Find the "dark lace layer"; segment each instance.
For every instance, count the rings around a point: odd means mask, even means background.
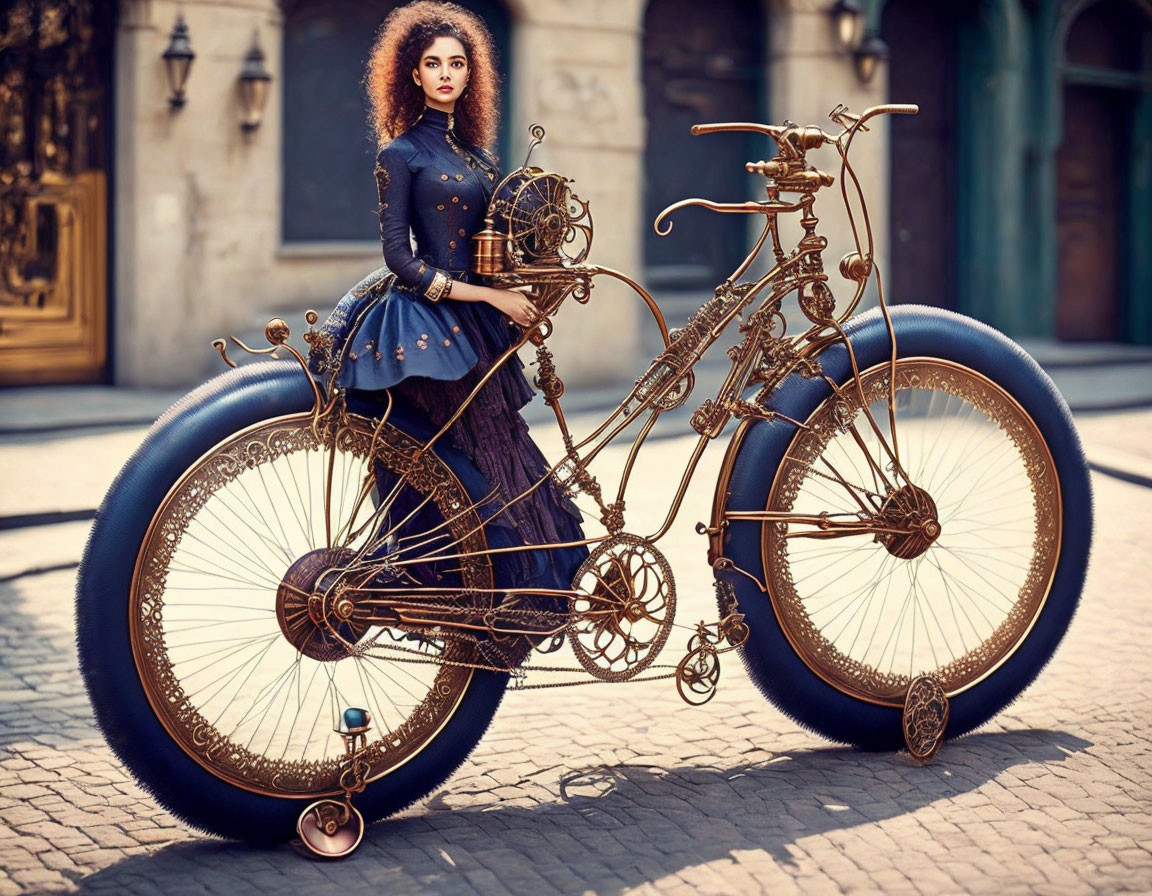
[[[449,430],[453,445],[469,457],[496,491],[494,506],[501,507],[538,484],[551,467],[529,435],[528,426],[519,413],[533,395],[517,359],[511,358],[493,375]],[[434,426],[441,428],[470,394],[498,357],[496,349],[509,345],[508,326],[501,315],[486,304],[461,302],[457,304],[461,327],[480,356],[475,368],[456,381],[433,380],[425,377],[410,377],[392,388],[400,400],[420,409]],[[509,505],[491,521],[514,528],[523,544],[544,545],[582,540],[579,511],[559,494],[551,478],[527,497]],[[520,575],[543,587],[567,588],[586,550],[582,549],[553,549],[547,559],[532,553],[517,554]],[[551,585],[539,580],[542,573],[555,580]],[[540,566],[552,566],[551,576]]]

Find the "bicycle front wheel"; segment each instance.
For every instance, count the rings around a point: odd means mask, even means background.
[[[803,425],[765,439],[745,436],[733,475],[736,495],[728,508],[764,510],[765,522],[734,521],[725,545],[736,565],[763,576],[767,597],[746,580],[736,588],[752,632],[744,655],[756,681],[783,710],[831,738],[873,748],[894,748],[902,742],[900,715],[910,683],[919,676],[934,677],[949,697],[952,710],[947,736],[956,736],[984,722],[1021,692],[1049,659],[1074,612],[1086,567],[1092,515],[1086,469],[1065,405],[1035,364],[999,334],[963,319],[921,309],[898,309],[894,316],[899,356],[893,367],[885,329],[863,322],[851,339],[861,369],[858,383],[841,348],[821,360],[829,379],[798,390],[782,401]],[[770,479],[749,487],[752,462],[776,471]]]
[[[885,362],[861,373],[859,391],[851,385],[822,404],[797,433],[777,474],[767,503],[768,511],[832,519],[854,518],[871,495],[895,526],[920,513],[940,530],[930,537],[902,533],[823,538],[821,528],[778,522],[764,527],[763,552],[771,602],[786,636],[806,665],[837,690],[877,704],[901,707],[912,680],[921,675],[933,676],[951,698],[989,676],[1023,641],[1043,607],[1058,559],[1061,527],[1059,482],[1047,444],[1035,423],[1003,388],[970,368],[936,358],[910,358],[896,362],[894,414],[888,417],[890,365]],[[891,447],[912,485],[896,485],[891,463],[881,464]]]

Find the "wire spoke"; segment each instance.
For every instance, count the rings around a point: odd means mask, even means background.
[[[776,517],[763,523],[767,582],[778,617],[805,661],[827,679],[899,704],[908,682],[917,674],[943,675],[951,691],[978,679],[1025,635],[1043,600],[1043,569],[1053,570],[1057,555],[1040,536],[1046,518],[1039,498],[1059,489],[1050,456],[1036,425],[1001,388],[977,373],[949,362],[915,357],[861,371],[858,384],[837,388],[796,434],[777,473],[767,510]],[[816,540],[790,538],[791,530],[777,521],[790,515],[839,523],[856,517],[874,530],[875,546],[864,546],[858,539]],[[876,458],[886,458],[899,428],[900,460],[885,467]],[[922,540],[921,516],[928,513],[938,525],[930,539]],[[868,422],[856,427],[853,415]]]
[[[383,773],[434,737],[457,706],[470,677],[475,638],[447,638],[426,648],[368,652],[388,630],[374,625],[373,609],[360,605],[336,628],[308,602],[342,576],[363,576],[369,586],[388,561],[371,553],[395,542],[412,565],[392,576],[393,585],[436,594],[433,602],[465,594],[480,612],[503,594],[492,586],[479,510],[451,473],[412,477],[413,440],[399,432],[348,415],[338,435],[321,425],[318,442],[310,415],[268,421],[221,442],[186,473],[151,528],[143,550],[147,582],[134,585],[134,639],[143,646],[146,680],[172,684],[172,698],[150,691],[152,705],[184,749],[221,776],[253,775],[258,787],[295,796],[337,791],[344,746],[334,731],[346,707],[370,708],[377,739],[371,743],[373,774]],[[481,556],[462,563],[460,543]],[[428,451],[421,470],[442,461]],[[379,456],[368,457],[369,446],[380,449]]]

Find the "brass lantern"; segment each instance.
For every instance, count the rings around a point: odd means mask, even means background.
[[[861,7],[858,0],[838,0],[829,11],[841,47],[847,51],[855,47],[857,30],[861,14]]]
[[[259,45],[258,38],[254,37],[253,44],[247,54],[239,80],[242,115],[241,128],[247,132],[252,132],[260,126],[268,92],[268,87],[271,77],[264,66],[265,55]]]
[[[188,28],[183,18],[182,14],[178,14],[170,39],[169,45],[163,54],[170,93],[169,100],[170,106],[174,109],[182,108],[186,101],[184,90],[195,55],[190,46]]]
[[[870,30],[864,36],[854,53],[857,75],[862,82],[867,83],[871,81],[879,64],[888,58],[889,52],[887,44],[881,39],[876,31]]]

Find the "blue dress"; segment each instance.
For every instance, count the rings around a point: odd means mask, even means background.
[[[519,332],[504,315],[487,303],[425,298],[439,271],[456,280],[469,280],[471,236],[482,228],[489,201],[499,176],[494,160],[485,150],[462,145],[453,132],[451,116],[427,107],[418,123],[379,152],[376,165],[381,238],[386,266],[370,275],[345,295],[322,329],[311,359],[314,372],[330,375],[354,397],[376,403],[388,388],[395,399],[439,429],[454,413],[501,354],[519,338]],[[448,432],[454,446],[473,462],[495,492],[487,514],[537,483],[550,467],[528,433],[528,428],[519,411],[534,395],[517,357],[504,362]],[[547,545],[581,540],[580,514],[550,481],[527,497],[494,515],[486,527],[493,546],[510,543]],[[498,585],[566,589],[587,552],[583,546],[493,555],[494,571]]]

